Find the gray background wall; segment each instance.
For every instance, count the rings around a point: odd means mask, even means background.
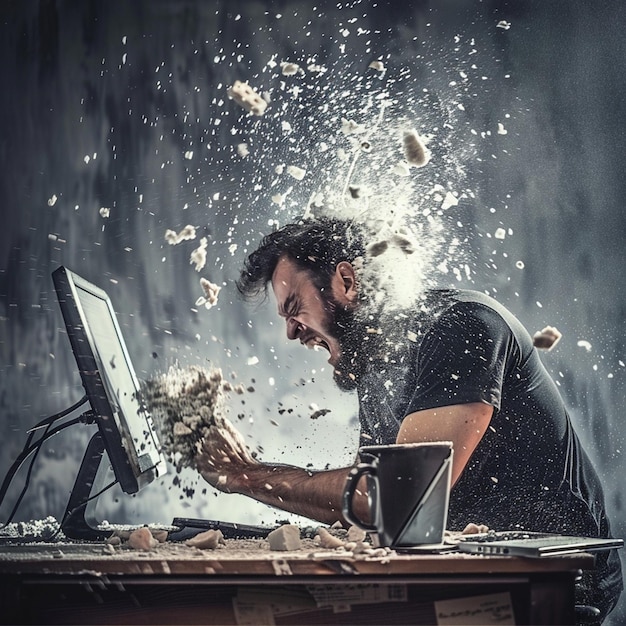
[[[378,87],[363,82],[370,59],[385,58],[387,88],[422,130],[450,127],[427,174],[429,182],[451,184],[462,195],[449,223],[467,239],[472,275],[466,284],[489,292],[511,308],[532,332],[550,323],[562,330],[563,340],[543,360],[561,387],[578,430],[602,476],[617,536],[624,536],[625,401],[624,198],[624,5],[618,0],[489,1],[445,0],[438,2],[317,4],[293,2],[112,1],[8,0],[0,8],[0,463],[2,476],[25,441],[25,431],[38,420],[73,403],[82,393],[49,275],[61,262],[109,290],[140,378],[148,376],[174,362],[216,365],[257,389],[232,405],[240,428],[267,459],[324,467],[351,462],[355,449],[355,400],[332,390],[323,357],[288,347],[272,306],[252,310],[237,300],[232,283],[247,249],[269,228],[268,219],[283,222],[297,213],[330,169],[317,160],[320,135],[331,137],[342,116],[357,115],[366,96]],[[177,478],[197,491],[190,499],[171,476],[132,499],[115,492],[102,500],[103,515],[113,520],[168,521],[176,514],[273,522],[277,512],[244,499],[214,494],[189,473]],[[18,520],[61,515],[91,429],[83,426],[57,438],[42,452]],[[189,222],[210,239],[206,276],[224,286],[216,309],[194,312],[199,280],[187,257],[198,241],[171,247],[162,238],[167,228],[179,229]],[[253,120],[225,98],[225,88],[238,78],[273,92],[272,114]],[[299,159],[312,174],[292,192],[281,210],[269,200],[274,164]],[[309,56],[330,69],[324,76],[300,78],[304,93],[293,99],[287,79],[266,65],[273,55],[306,66]],[[244,138],[251,144],[252,158],[237,158],[235,146]],[[332,412],[312,421],[311,402]],[[493,236],[500,226],[508,230],[504,241]],[[280,124],[286,118],[294,127],[291,135]],[[110,208],[110,218],[100,216],[100,207]],[[307,119],[315,109],[316,125]]]

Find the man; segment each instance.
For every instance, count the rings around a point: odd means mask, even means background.
[[[454,451],[448,528],[459,531],[471,520],[496,529],[519,529],[591,536],[611,536],[599,479],[574,431],[562,399],[539,358],[528,333],[511,313],[488,296],[473,291],[429,290],[415,296],[411,308],[403,311],[376,297],[377,289],[365,280],[367,264],[374,255],[384,254],[384,246],[368,247],[365,232],[357,223],[322,217],[288,225],[265,237],[258,249],[248,257],[237,287],[246,298],[265,294],[270,283],[290,339],[327,350],[338,386],[357,390],[362,443],[383,444],[452,440]],[[349,468],[315,472],[289,466],[262,463],[252,457],[239,433],[227,422],[206,441],[197,462],[204,479],[223,491],[245,494],[270,505],[329,524],[341,519],[341,499]],[[598,607],[604,617],[615,604],[622,588],[620,563],[616,550],[598,556],[596,574],[586,574],[579,601]],[[359,517],[366,517],[366,493],[354,505]],[[405,246],[407,257],[414,249]]]

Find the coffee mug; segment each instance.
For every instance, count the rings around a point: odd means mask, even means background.
[[[453,451],[451,442],[433,442],[429,443],[397,444],[360,447],[359,451],[360,463],[349,472],[343,495],[343,515],[349,523],[371,533],[374,545],[400,549],[442,543],[447,519]],[[353,510],[353,500],[361,477],[366,477],[368,501],[369,523],[360,519]]]

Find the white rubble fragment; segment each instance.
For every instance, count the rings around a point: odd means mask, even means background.
[[[212,550],[217,548],[219,544],[225,544],[223,533],[219,530],[211,529],[200,533],[185,541],[185,545],[201,549],[208,549]]]
[[[201,276],[200,280],[200,284],[203,290],[206,300],[204,304],[205,308],[209,309],[216,305],[218,301],[218,295],[221,289],[221,287],[211,282],[207,279]]]
[[[561,332],[556,328],[551,326],[547,326],[540,331],[537,331],[533,336],[533,345],[539,349],[552,350],[560,340],[562,336]]]
[[[172,229],[167,229],[164,236],[166,241],[171,245],[176,245],[182,241],[195,239],[196,235],[196,228],[191,225],[187,225],[178,233]]]
[[[238,153],[240,157],[244,158],[248,156],[250,154],[248,145],[246,143],[242,142],[237,145],[237,153]]]
[[[291,62],[284,62],[286,61],[280,63],[281,71],[282,75],[287,76],[292,76],[296,74],[300,71],[300,67],[298,64]]]
[[[338,158],[341,162],[345,162],[348,161],[349,157],[347,153],[343,148],[339,148],[336,153]]]
[[[192,434],[192,429],[188,426],[182,422],[175,422],[173,428],[173,433],[175,437],[180,437]]]
[[[272,202],[280,206],[284,205],[285,201],[291,190],[292,189],[290,189],[285,192],[281,194],[282,193],[278,193],[271,196],[271,198]]]
[[[131,532],[128,538],[128,546],[136,550],[149,551],[155,548],[158,543],[158,540],[154,538],[148,527],[141,527]]]
[[[349,120],[345,118],[341,118],[341,132],[346,136],[354,134],[359,134],[365,132],[365,126],[356,122],[353,120]]]
[[[502,135],[506,135],[508,131],[505,129],[503,124],[502,123],[498,123],[497,134]]]
[[[259,360],[257,356],[252,356],[247,359],[247,365],[255,365],[259,363]]]
[[[315,539],[321,547],[328,549],[335,549],[344,546],[344,542],[337,537],[331,534],[328,530],[323,527],[320,527],[317,532]]]
[[[416,343],[418,338],[417,334],[413,331],[409,330],[407,332],[407,339],[412,342]]]
[[[409,165],[419,169],[424,166],[430,161],[431,155],[422,137],[414,130],[410,130],[403,133],[403,143],[405,159]]]
[[[385,71],[385,67],[383,62],[379,60],[377,60],[370,62],[371,63],[367,66],[370,68],[380,72],[384,72]]]
[[[504,240],[506,236],[506,232],[504,228],[497,228],[494,234],[494,238],[501,240]]]
[[[227,95],[246,110],[254,115],[262,116],[267,108],[267,103],[249,84],[236,80],[232,86],[227,89]]]
[[[584,348],[587,352],[591,351],[592,347],[591,343],[585,340],[580,340],[577,342],[577,346],[580,347]]]
[[[407,177],[410,175],[410,169],[408,163],[403,161],[399,162],[393,167],[392,172],[398,176]]]
[[[297,166],[293,165],[289,165],[286,169],[287,173],[295,179],[298,180],[302,180],[306,174],[306,170]]]
[[[511,23],[506,21],[507,20],[502,20],[497,23],[496,27],[499,28],[506,30],[510,29],[511,25]]]
[[[322,74],[326,72],[327,68],[318,64],[310,64],[307,66],[307,70],[312,73],[318,74]]]
[[[101,207],[99,210],[99,213],[101,217],[105,218],[109,218],[110,216],[110,208],[105,207]]]
[[[202,237],[200,240],[200,244],[199,247],[193,250],[190,255],[190,264],[194,265],[195,271],[199,272],[205,267],[207,258],[207,251],[208,241],[206,237]]]
[[[452,192],[447,192],[442,202],[441,207],[442,210],[446,210],[454,206],[458,206],[459,200]]]
[[[354,526],[350,526],[347,532],[347,540],[350,542],[361,542],[365,540],[366,536],[366,531],[358,527],[353,525]]]
[[[190,160],[193,159],[193,151],[186,151],[184,154],[184,156],[186,160]]]
[[[301,549],[302,545],[300,537],[300,530],[297,525],[285,524],[268,533],[267,539],[271,551],[289,551]]]
[[[285,168],[284,164],[280,164],[276,166],[274,170],[277,175],[282,175],[285,169]]]
[[[52,207],[53,206],[56,204],[58,198],[57,198],[56,194],[53,194],[48,200],[47,202],[48,206]]]

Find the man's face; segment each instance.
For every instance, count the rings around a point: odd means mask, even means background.
[[[277,300],[279,315],[285,319],[288,339],[299,340],[304,345],[313,349],[323,348],[329,352],[328,362],[333,366],[335,379],[340,388],[348,390],[355,387],[355,375],[352,371],[354,367],[353,359],[355,350],[353,338],[355,327],[354,315],[351,309],[356,296],[356,288],[348,282],[338,269],[331,282],[330,293],[323,295],[313,282],[309,274],[297,266],[290,258],[285,256],[279,260],[272,278],[272,287]]]

